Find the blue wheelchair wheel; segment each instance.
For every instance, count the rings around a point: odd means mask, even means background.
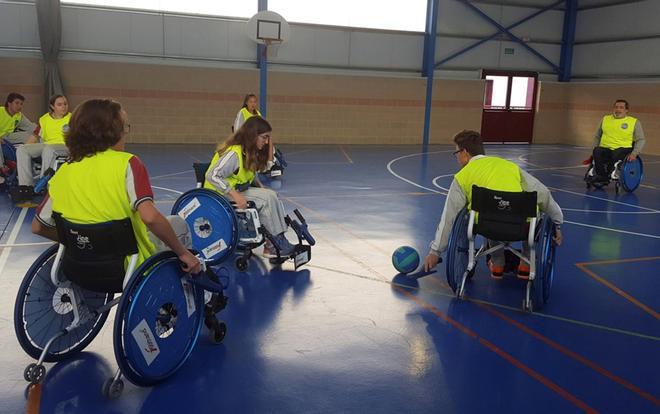
[[[156,254],[148,259],[136,270],[125,288],[119,303],[115,318],[114,335],[114,350],[117,362],[122,372],[132,383],[142,386],[153,385],[164,380],[175,373],[187,360],[197,341],[204,318],[204,290],[182,279],[184,273],[175,254],[169,251]]]
[[[460,287],[463,275],[467,268],[469,259],[468,255],[469,251],[469,242],[467,233],[469,218],[468,210],[463,208],[456,218],[451,231],[448,243],[446,266],[446,275],[448,283],[455,293]]]
[[[192,248],[202,253],[207,262],[212,265],[219,264],[232,255],[238,242],[239,233],[238,220],[231,204],[223,197],[214,191],[206,189],[193,189],[183,194],[177,199],[172,208],[171,214],[176,214],[182,217],[187,223],[191,230],[192,242]]]
[[[73,309],[69,299],[69,288],[54,286],[49,275],[59,246],[55,244],[42,253],[28,270],[19,289],[14,309],[14,327],[19,343],[25,352],[34,359],[38,359],[47,342],[59,332],[66,328],[74,319]],[[107,311],[92,318],[67,334],[55,340],[50,349],[44,361],[53,362],[65,359],[83,350],[94,338],[99,332],[108,316]],[[75,292],[83,296],[78,299],[86,305],[89,310],[94,310],[104,305],[112,300],[114,294],[94,292],[77,287]]]
[[[625,160],[621,169],[620,174],[619,180],[623,189],[628,192],[632,192],[637,189],[640,184],[643,177],[643,162],[639,156],[633,161]]]
[[[553,239],[555,228],[554,224],[550,218],[544,215],[539,226],[539,232],[537,238],[536,273],[535,279],[531,283],[533,306],[535,310],[539,310],[548,302],[554,277],[555,253],[556,247],[552,239]]]

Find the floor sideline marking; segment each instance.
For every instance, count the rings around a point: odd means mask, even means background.
[[[634,232],[623,230],[606,227],[593,225],[584,223],[576,222],[572,221],[564,220],[564,223],[566,223],[586,227],[594,228],[604,230],[621,233],[624,234],[628,234],[638,236],[651,238],[660,239],[660,235],[655,235],[643,233]]]
[[[8,238],[7,243],[9,245],[14,244],[18,235],[18,234],[27,214],[28,208],[22,208],[20,213],[14,226]],[[12,247],[8,247],[4,249],[0,255],[0,274],[3,274],[3,272],[10,254],[12,250]]]

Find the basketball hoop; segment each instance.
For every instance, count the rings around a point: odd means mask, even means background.
[[[282,16],[275,12],[269,11],[261,11],[253,16],[247,23],[246,28],[246,35],[253,41],[264,46],[262,50],[262,55],[268,59],[277,57],[280,46],[290,38],[290,30],[288,22]]]
[[[264,39],[264,46],[265,54],[268,59],[271,59],[277,57],[279,48],[282,43],[282,41],[281,40],[273,39]]]

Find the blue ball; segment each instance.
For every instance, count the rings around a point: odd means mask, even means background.
[[[420,263],[420,256],[416,249],[412,247],[408,246],[401,246],[394,251],[392,255],[392,263],[395,269],[399,272],[403,274],[411,273],[416,270]]]

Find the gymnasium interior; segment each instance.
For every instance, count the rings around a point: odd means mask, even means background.
[[[16,92],[24,96],[23,114],[34,123],[45,113],[52,93],[65,94],[71,111],[90,98],[110,98],[121,103],[130,124],[125,150],[138,156],[147,169],[157,209],[168,216],[181,196],[197,186],[193,163],[209,163],[218,144],[228,138],[246,94],[256,94],[261,115],[272,125],[272,140],[287,162],[282,174],[263,182],[277,193],[287,213],[299,210],[315,240],[308,263],[272,263],[256,248],[244,271],[237,268],[233,255],[220,264],[227,305],[217,316],[226,324],[226,336],[218,345],[203,326],[185,362],[171,376],[146,387],[124,378],[122,395],[108,396],[104,388],[127,356],[117,352],[115,307],[89,346],[57,363],[45,362],[45,375],[31,385],[23,370],[37,360],[26,353],[16,334],[24,322],[16,305],[22,282],[42,253],[56,244],[30,230],[41,195],[30,205],[15,203],[7,184],[0,186],[0,413],[356,413],[360,412],[399,413],[659,413],[660,401],[660,0],[432,0],[378,1],[229,0],[225,1],[0,0],[0,98]],[[525,310],[526,283],[510,273],[494,281],[484,258],[479,258],[462,296],[457,298],[448,251],[431,274],[405,275],[393,267],[393,254],[401,245],[414,247],[422,263],[434,238],[458,165],[453,137],[461,130],[479,131],[487,154],[511,161],[545,185],[563,212],[562,243],[555,247],[544,305]],[[624,176],[602,188],[584,185],[599,125],[618,100],[626,100],[645,137],[632,186]]]

